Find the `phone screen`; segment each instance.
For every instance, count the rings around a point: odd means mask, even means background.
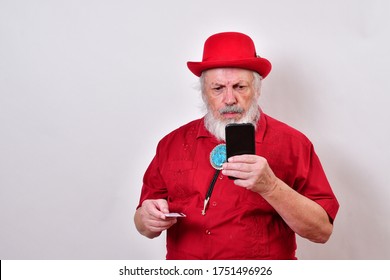
[[[225,127],[226,143],[226,153],[227,159],[231,157],[236,155],[249,154],[255,154],[255,132],[254,125],[250,123],[234,124],[229,124]],[[228,178],[234,180],[239,178],[229,176]]]
[[[255,154],[255,132],[254,125],[250,123],[244,123],[240,124],[232,123],[234,124],[229,124],[225,127],[226,139],[226,148],[227,158],[237,155],[248,154]]]

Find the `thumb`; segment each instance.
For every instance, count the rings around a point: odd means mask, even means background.
[[[164,199],[160,199],[156,201],[158,209],[162,212],[165,213],[169,213],[169,209],[167,201]]]

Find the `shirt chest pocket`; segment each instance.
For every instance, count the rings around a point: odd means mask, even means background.
[[[176,160],[178,161],[170,161],[166,163],[162,171],[164,180],[168,189],[168,193],[173,194],[178,198],[188,197],[195,191],[193,186],[196,167],[196,163],[192,161]]]

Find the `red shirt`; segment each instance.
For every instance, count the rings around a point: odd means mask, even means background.
[[[170,133],[159,142],[156,154],[145,174],[139,207],[145,199],[167,199],[170,212],[184,212],[187,218],[178,218],[178,222],[167,231],[167,259],[295,259],[296,243],[295,234],[272,207],[260,195],[234,184],[232,180],[220,174],[213,191],[206,214],[202,215],[204,199],[215,171],[209,161],[210,153],[216,145],[221,144],[205,129],[203,118],[191,122]],[[275,175],[298,192],[315,201],[325,209],[331,219],[335,218],[339,205],[333,193],[311,142],[300,132],[262,113],[256,130],[256,153],[266,158]]]

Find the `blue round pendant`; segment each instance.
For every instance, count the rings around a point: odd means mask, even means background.
[[[213,167],[218,170],[221,170],[222,168],[223,163],[226,162],[226,145],[224,144],[219,144],[211,151],[210,156],[210,162]]]

